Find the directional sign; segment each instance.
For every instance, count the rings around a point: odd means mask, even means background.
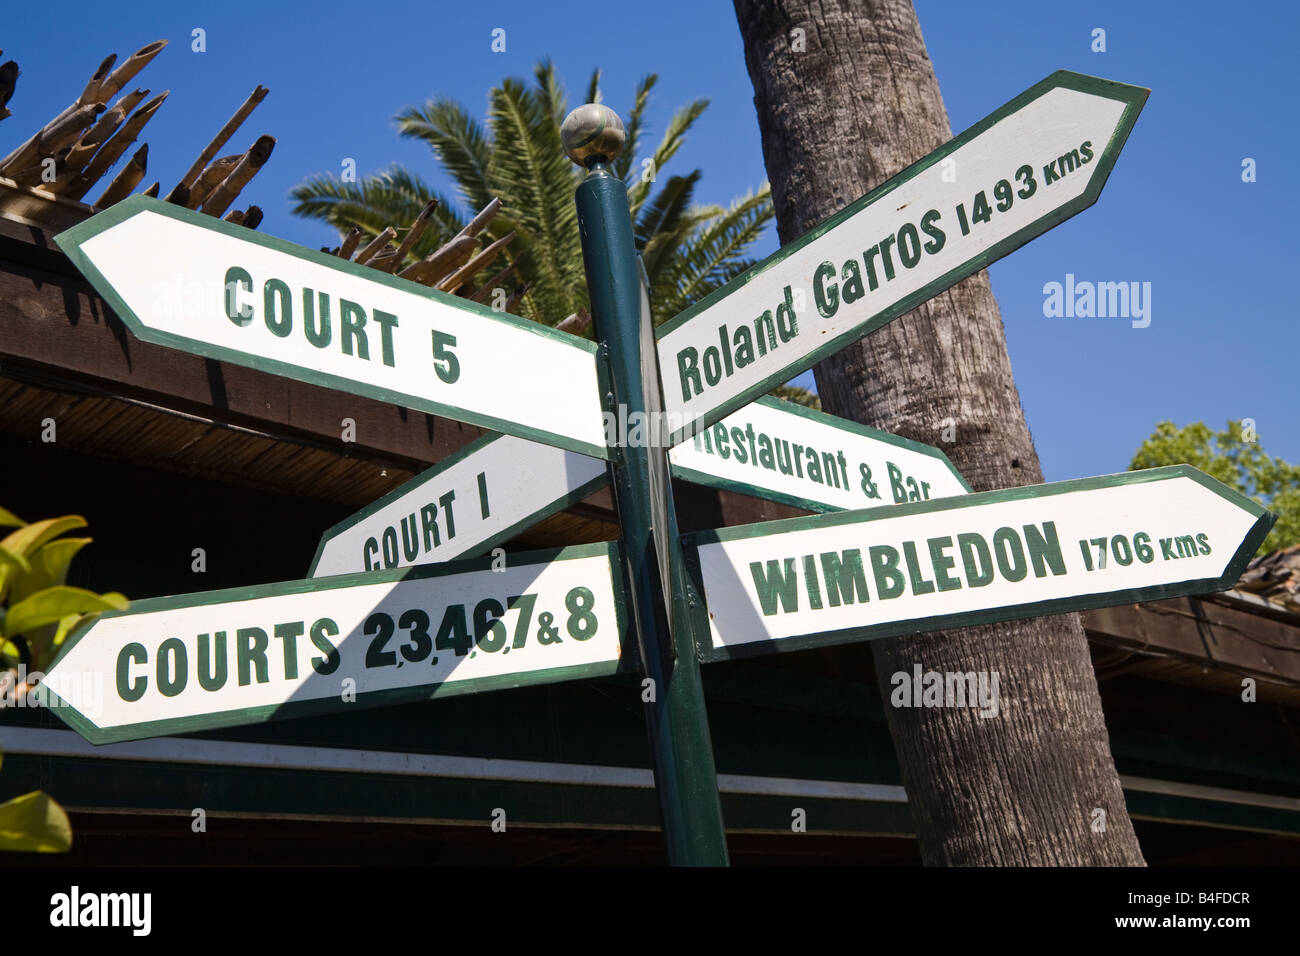
[[[1233,585],[1277,518],[1269,511],[1190,466],[1182,465],[1110,476],[1061,482],[876,509],[762,523],[685,536],[686,558],[707,605],[709,644],[700,648],[702,660],[715,660],[1223,590]]]
[[[1042,81],[982,121],[662,326],[657,339],[666,407],[675,442],[716,421],[831,354],[908,311],[1095,202],[1147,96],[1149,90],[1062,71]]]
[[[826,512],[866,508],[966,494],[972,489],[941,450],[766,395],[673,448],[669,454],[674,476],[724,490],[745,493],[813,511]]]
[[[180,350],[468,422],[597,457],[607,458],[595,344],[423,286],[147,197],[133,197],[57,236],[56,241],[138,338]]]
[[[504,570],[492,570],[485,559],[132,602],[129,612],[106,613],[73,635],[39,688],[37,697],[89,741],[97,744],[421,700],[455,694],[610,674],[619,669],[625,614],[614,583],[616,546],[604,543],[515,556]]]
[[[478,439],[324,533],[309,572],[309,578],[433,563],[476,556],[511,538],[533,524],[581,500],[608,483],[607,464],[599,459],[509,436],[491,435]]]

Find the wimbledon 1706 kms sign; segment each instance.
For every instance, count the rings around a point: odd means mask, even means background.
[[[56,241],[137,337],[142,340],[447,417],[601,458],[608,458],[594,343],[392,276],[141,195],[130,198],[55,237]]]
[[[1216,591],[1232,586],[1277,518],[1257,504],[1188,465],[1181,465],[1117,475],[1032,486],[878,509],[782,520],[686,535],[686,561],[707,604],[707,622],[696,630],[702,660],[713,660],[838,643]]]
[[[1145,89],[1060,70],[980,122],[660,327],[657,348],[674,444],[939,293],[1095,202],[1149,92]]]
[[[138,601],[126,612],[107,612],[74,634],[34,694],[90,742],[99,744],[480,691],[611,674],[621,667],[625,612],[615,583],[617,546],[600,544],[512,556],[508,567],[493,571],[486,559]],[[102,693],[86,693],[87,679],[105,681]]]

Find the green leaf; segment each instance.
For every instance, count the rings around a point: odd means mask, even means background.
[[[122,595],[115,593],[100,595],[84,589],[64,586],[58,586],[45,589],[9,607],[5,622],[5,636],[19,635],[31,630],[56,622],[69,615],[112,610],[124,610],[129,603]]]
[[[4,508],[0,508],[0,527],[18,527],[23,526],[27,523],[15,515]]]
[[[28,555],[46,542],[72,529],[86,527],[87,523],[83,516],[69,515],[26,524],[0,541],[0,549],[5,549],[18,554]]]
[[[29,558],[30,570],[16,577],[11,583],[10,604],[16,604],[39,591],[65,583],[70,562],[80,549],[91,542],[91,538],[62,538],[48,542],[32,553]]]
[[[0,804],[0,850],[31,852],[67,852],[72,846],[71,826],[66,813],[53,799],[43,792],[35,791]]]
[[[30,563],[22,552],[12,551],[0,543],[0,573],[6,568],[12,568],[23,573],[27,573],[31,571]]]

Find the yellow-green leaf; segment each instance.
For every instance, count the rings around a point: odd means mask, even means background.
[[[24,573],[30,572],[31,568],[30,562],[22,552],[11,550],[0,543],[0,571],[15,569]]]
[[[44,792],[35,791],[0,804],[0,850],[35,852],[66,852],[71,848],[72,836],[70,823],[64,810]]]
[[[15,604],[44,589],[65,584],[70,562],[80,549],[91,542],[91,538],[61,538],[46,543],[30,553],[27,558],[31,568],[27,573],[16,576],[11,582],[10,604]]]
[[[4,508],[0,508],[0,527],[21,527],[27,523]]]
[[[16,553],[27,555],[46,542],[74,528],[86,527],[87,523],[83,517],[74,514],[28,524],[11,533],[0,542],[0,547]]]
[[[33,629],[57,622],[69,615],[111,610],[124,610],[128,603],[122,595],[114,593],[99,595],[85,589],[63,586],[45,589],[9,607],[4,624],[6,636],[22,634]]]

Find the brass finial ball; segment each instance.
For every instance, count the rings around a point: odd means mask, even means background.
[[[605,105],[592,103],[580,106],[569,113],[562,123],[561,130],[562,141],[568,156],[576,164],[585,168],[595,161],[611,162],[621,154],[626,141],[626,133],[622,121],[614,111]]]

